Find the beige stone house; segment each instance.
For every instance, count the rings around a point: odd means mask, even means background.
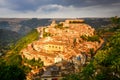
[[[46,52],[58,52],[56,51],[63,52],[64,50],[64,45],[62,43],[54,42],[49,42],[45,44],[44,45],[44,50],[46,50]]]

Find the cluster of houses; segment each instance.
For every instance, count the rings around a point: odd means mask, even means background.
[[[53,65],[56,63],[63,62],[61,61],[66,61],[71,62],[69,61],[74,61],[75,64],[77,60],[80,61],[81,64],[85,64],[86,55],[87,56],[91,56],[91,55],[87,53],[91,50],[89,49],[97,50],[100,46],[101,43],[97,42],[88,42],[81,39],[81,36],[84,35],[89,36],[93,36],[95,34],[95,30],[91,27],[83,22],[85,21],[83,20],[79,19],[81,20],[65,20],[65,22],[61,22],[58,24],[62,24],[62,28],[56,28],[56,26],[58,26],[54,20],[51,24],[51,25],[44,27],[38,27],[37,30],[40,34],[40,39],[31,43],[27,47],[22,50],[21,49],[21,54],[22,58],[26,58],[26,59],[30,60],[34,58],[36,60],[40,59],[44,62],[44,66],[48,66]],[[43,36],[44,32],[52,34],[50,36],[44,37]],[[85,52],[84,56],[83,56],[82,52]]]

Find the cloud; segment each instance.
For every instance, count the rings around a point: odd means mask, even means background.
[[[1,0],[2,2],[6,2],[7,6],[6,4],[7,7],[12,9],[16,10],[20,11],[18,10],[23,11],[34,10],[34,11],[38,9],[40,7],[46,5],[55,4],[64,6],[68,7],[66,6],[82,7],[90,6],[97,5],[108,5],[113,3],[117,3],[120,2],[120,0],[3,0],[5,1]]]
[[[69,17],[67,18],[76,17],[106,17],[113,16],[117,15],[120,16],[120,8],[119,10],[120,4],[120,0],[0,0],[0,17],[31,17],[29,18],[33,17],[48,18],[62,18],[67,17],[65,18]]]
[[[4,7],[7,6],[7,2],[4,0],[0,0],[0,7]]]
[[[48,13],[54,12],[64,8],[63,6],[55,4],[50,4],[52,5],[47,5],[40,7],[40,8],[43,12]]]

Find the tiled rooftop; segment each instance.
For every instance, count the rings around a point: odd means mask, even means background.
[[[69,59],[73,56],[75,56],[81,53],[82,52],[89,52],[90,47],[91,48],[95,48],[94,49],[98,47],[94,47],[99,45],[99,43],[95,42],[90,42],[84,41],[79,37],[82,35],[87,35],[91,36],[95,34],[94,33],[95,30],[88,25],[84,23],[77,23],[79,24],[75,23],[77,24],[71,24],[70,23],[69,28],[62,29],[54,28],[54,24],[53,23],[52,27],[48,27],[44,30],[47,32],[50,32],[53,36],[48,37],[44,38],[40,38],[39,40],[35,41],[27,46],[28,47],[24,49],[20,52],[23,52],[23,55],[27,55],[26,52],[30,53],[31,55],[31,57],[37,57],[37,58],[39,57],[43,59],[45,63],[54,63],[54,58],[58,55],[62,56],[62,58],[64,57],[65,59]],[[63,52],[57,51],[58,52],[52,51],[54,52],[45,51],[44,45],[49,45],[47,44],[55,45],[64,46],[64,50]],[[37,28],[39,32],[43,30],[43,26],[42,28]],[[41,50],[39,50],[39,52],[34,49],[35,48],[41,48]],[[76,39],[76,43],[74,43],[74,39]],[[64,25],[67,22],[63,22]]]

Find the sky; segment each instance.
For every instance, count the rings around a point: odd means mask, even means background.
[[[3,18],[73,18],[90,17],[107,17],[120,16],[120,0],[0,0],[0,17]]]

